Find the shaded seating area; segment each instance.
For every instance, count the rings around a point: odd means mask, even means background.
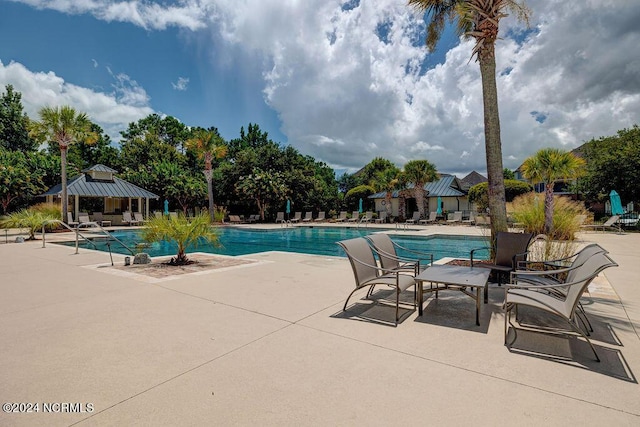
[[[501,285],[501,275],[516,270],[519,261],[525,261],[528,253],[528,247],[534,234],[527,233],[498,232],[496,236],[495,249],[495,259],[489,264],[483,262],[477,266],[489,268],[496,273],[498,285]],[[474,267],[474,254],[479,251],[491,251],[488,246],[483,248],[477,248],[470,251],[471,266]]]
[[[92,217],[93,217],[93,221],[103,227],[112,225],[112,221],[108,220],[105,220],[102,212],[93,212]]]
[[[601,361],[588,336],[588,332],[582,329],[578,321],[579,301],[588,286],[599,273],[605,269],[618,265],[604,252],[600,251],[592,255],[582,264],[571,269],[566,281],[550,284],[532,284],[530,280],[524,280],[532,272],[514,273],[512,283],[505,286],[504,317],[504,338],[506,346],[509,325],[513,328],[515,335],[513,343],[517,337],[517,330],[521,329],[553,334],[572,335],[584,338],[591,348],[596,360]],[[541,322],[534,322],[522,323],[519,319],[518,308],[525,306],[561,319],[568,325],[570,329],[564,329]],[[511,321],[511,312],[516,312],[516,318],[517,326]]]
[[[351,296],[357,291],[364,288],[369,288],[366,295],[366,299],[371,297],[375,286],[380,285],[386,286],[394,289],[395,293],[395,326],[399,320],[399,315],[400,293],[415,285],[414,277],[399,270],[394,270],[383,268],[378,266],[374,255],[374,251],[365,238],[356,238],[337,242],[344,250],[348,257],[353,271],[355,282],[355,287],[349,295],[343,307],[343,311],[346,311]],[[414,290],[413,307],[415,309],[415,292]]]

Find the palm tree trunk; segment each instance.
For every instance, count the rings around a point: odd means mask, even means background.
[[[545,188],[545,235],[546,233],[549,237],[553,231],[553,219],[554,201],[553,197],[554,191],[553,192],[554,184],[552,183],[548,183]]]
[[[416,201],[417,207],[421,218],[424,218],[424,193],[423,186],[421,185],[416,184],[415,191],[414,189],[414,194]]]
[[[507,231],[507,220],[501,144],[497,87],[496,82],[494,46],[492,44],[485,47],[479,57],[483,93],[484,111],[485,145],[488,182],[488,205],[490,210],[492,241],[499,231]]]
[[[68,222],[67,216],[68,206],[67,176],[66,170],[67,156],[67,147],[60,144],[61,164],[61,199],[62,221],[66,223]]]
[[[208,191],[208,206],[210,221],[212,224],[214,221],[214,202],[213,198],[212,175],[212,170],[206,170],[206,168],[203,172],[206,178]]]

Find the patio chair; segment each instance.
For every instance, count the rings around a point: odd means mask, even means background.
[[[171,220],[177,220],[178,218],[178,212],[172,211],[170,213],[169,211],[169,216]]]
[[[492,264],[478,264],[479,266],[489,268],[497,273],[497,280],[499,287],[501,284],[501,273],[509,273],[516,269],[518,261],[525,261],[527,254],[529,245],[533,236],[531,233],[522,233],[498,232],[496,237],[495,250],[495,258]],[[490,250],[486,247],[484,248],[477,248],[470,251],[471,268],[474,266],[474,252],[481,250]]]
[[[382,211],[379,213],[379,217],[373,222],[378,223],[386,223],[387,217],[387,213],[386,211]]]
[[[336,218],[336,222],[343,222],[347,220],[347,211],[341,211],[337,219]]]
[[[132,212],[126,211],[122,213],[123,217],[122,220],[123,224],[126,224],[130,226],[132,225],[136,225],[140,222],[132,218],[131,213]]]
[[[589,229],[596,230],[600,229],[603,231],[607,230],[612,230],[622,234],[622,226],[616,222],[620,219],[620,215],[612,215],[607,221],[602,224],[585,224],[581,225],[581,229],[585,229],[585,230]]]
[[[90,218],[88,213],[80,212],[78,215],[78,220],[80,224],[92,222],[90,219]]]
[[[406,220],[405,223],[406,224],[416,224],[420,219],[420,215],[419,211],[414,211],[413,216],[412,218]]]
[[[489,216],[485,214],[481,214],[479,215],[475,215],[475,225],[478,226],[487,226],[487,227],[491,225],[491,221]]]
[[[294,217],[289,220],[293,223],[296,223],[301,221],[302,217],[302,212],[300,211],[296,212],[295,211]]]
[[[429,213],[429,218],[425,219],[420,219],[419,222],[421,224],[435,223],[437,219],[437,212],[433,211]]]
[[[360,218],[359,219],[360,214],[359,211],[356,210],[352,212],[352,216],[351,218],[346,221],[348,222],[358,222]]]
[[[464,224],[475,224],[475,212],[471,211],[468,218],[461,221]]]
[[[79,225],[79,222],[73,220],[73,215],[71,212],[67,212],[67,225],[74,227]]]
[[[240,217],[239,215],[229,215],[229,221],[230,223],[241,224],[243,221]]]
[[[455,211],[453,214],[453,215],[452,219],[447,219],[447,223],[461,223],[462,221],[462,211]]]
[[[507,344],[508,325],[512,326],[517,335],[517,329],[532,330],[554,334],[572,335],[584,338],[591,348],[598,362],[600,361],[595,348],[587,336],[578,325],[577,316],[577,308],[580,298],[591,282],[600,272],[607,268],[618,265],[602,251],[593,255],[580,266],[575,269],[572,281],[559,284],[547,285],[535,285],[525,282],[519,281],[505,286],[505,299],[504,306],[505,312],[504,339]],[[511,321],[511,312],[517,310],[518,306],[526,306],[541,310],[561,318],[569,324],[571,330],[567,330],[541,325],[521,324],[517,327]],[[553,294],[540,292],[541,289],[548,290],[566,288],[566,298],[559,298]]]
[[[425,269],[433,264],[433,254],[424,253],[406,248],[393,241],[389,235],[385,233],[376,233],[365,236],[376,253],[380,262],[380,266],[385,269],[394,270],[408,271],[415,276]],[[411,258],[399,255],[398,251],[418,255],[414,258]],[[421,261],[429,261],[426,263],[421,263]]]
[[[315,220],[314,218],[314,222],[323,222],[327,219],[325,217],[325,213],[326,212],[322,211],[320,212],[319,212],[318,216]]]
[[[109,226],[113,223],[109,220],[105,220],[102,212],[93,212],[92,217],[93,215],[93,221],[100,225],[102,227]]]
[[[411,275],[403,274],[398,270],[389,270],[377,266],[373,249],[364,238],[354,238],[337,242],[344,250],[348,257],[353,270],[356,285],[354,290],[350,293],[343,307],[343,311],[346,311],[349,300],[354,293],[358,290],[366,287],[370,288],[367,293],[367,297],[370,297],[372,290],[375,285],[385,285],[395,289],[396,299],[395,325],[397,325],[399,318],[399,299],[400,293],[415,285],[415,280]],[[413,297],[413,307],[415,308],[416,299]]]
[[[302,220],[302,222],[311,222],[313,220],[312,211],[307,211],[306,213],[305,211],[305,216]]]
[[[367,223],[372,221],[373,219],[373,212],[371,211],[366,211],[365,215],[361,218],[360,222],[363,223]]]
[[[133,217],[134,215],[134,220],[138,222],[140,224],[142,224],[147,221],[144,218],[143,214],[140,212],[134,212]]]
[[[279,223],[284,223],[285,221],[285,213],[283,212],[277,212],[277,214],[275,222],[276,224]]]

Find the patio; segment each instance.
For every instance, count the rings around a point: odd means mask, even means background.
[[[407,309],[396,329],[374,321],[394,317],[393,308],[368,305],[355,293],[353,309],[343,313],[341,308],[354,283],[347,259],[274,252],[245,257],[261,262],[148,282],[109,267],[107,254],[84,250],[74,256],[72,248],[34,242],[0,245],[0,256],[3,260],[0,307],[2,350],[0,354],[0,400],[4,402],[40,402],[40,413],[0,414],[0,425],[258,425],[351,425],[355,424],[398,425],[410,423],[448,425],[511,423],[529,425],[636,425],[640,420],[640,389],[635,378],[640,370],[640,289],[636,283],[640,270],[640,234],[587,233],[581,237],[606,247],[620,267],[607,270],[585,306],[596,329],[593,341],[603,360],[599,365],[590,358],[589,349],[571,340],[522,337],[510,352],[503,344],[502,293],[493,285],[488,305],[481,305],[480,327],[473,320],[474,300],[457,293],[441,294],[441,304],[429,302],[422,317]],[[42,413],[42,402],[93,403],[92,413]],[[534,341],[549,351],[548,357],[523,354]],[[572,349],[573,361],[561,359]],[[121,265],[123,256],[113,255]]]

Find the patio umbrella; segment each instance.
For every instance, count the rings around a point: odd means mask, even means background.
[[[287,199],[286,208],[285,213],[286,211],[287,217],[287,218],[289,217],[291,210],[291,203],[289,199]]]
[[[164,204],[164,215],[167,216],[169,215],[169,204],[168,200],[165,199]]]
[[[359,213],[362,213],[363,211],[363,200],[361,197],[359,200]]]
[[[620,215],[624,213],[624,212],[619,194],[614,190],[611,190],[610,194],[611,210],[611,214],[614,215]]]
[[[437,201],[437,209],[436,211],[437,215],[442,215],[442,201],[440,196],[438,196]]]

